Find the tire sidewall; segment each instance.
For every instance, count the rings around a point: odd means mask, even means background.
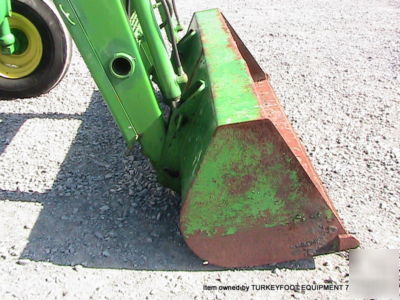
[[[46,92],[56,85],[64,74],[66,70],[66,66],[69,62],[71,48],[68,44],[69,37],[65,31],[62,22],[50,6],[49,4],[41,0],[12,0],[12,10],[17,13],[21,14],[32,22],[39,32],[42,40],[43,48],[43,52],[41,60],[37,68],[28,76],[18,79],[9,79],[0,77],[0,98],[20,98],[36,96]]]

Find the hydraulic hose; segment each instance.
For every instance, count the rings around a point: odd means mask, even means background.
[[[171,42],[173,50],[174,51],[172,51],[176,61],[178,73],[179,76],[185,75],[184,74],[181,61],[179,55],[177,46],[177,42],[176,37],[174,33],[174,30],[172,22],[171,15],[167,12],[168,8],[167,0],[160,0],[163,6],[167,13],[166,14],[168,24],[171,31],[171,36],[172,42]]]

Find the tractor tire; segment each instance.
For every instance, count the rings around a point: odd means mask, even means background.
[[[16,38],[16,52],[12,55],[4,55],[0,53],[0,99],[11,99],[35,97],[48,92],[58,84],[66,73],[71,60],[72,50],[72,41],[65,26],[61,17],[52,3],[45,0],[12,0],[12,15],[9,19],[11,28]]]

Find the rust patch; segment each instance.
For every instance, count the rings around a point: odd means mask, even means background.
[[[248,267],[282,262],[292,260],[302,259],[316,254],[332,252],[340,250],[337,244],[333,242],[337,240],[337,235],[325,230],[328,224],[322,221],[318,234],[309,232],[309,227],[319,228],[309,220],[304,226],[292,226],[289,231],[287,226],[280,226],[272,228],[263,228],[259,226],[252,228],[251,231],[241,231],[232,236],[220,236],[210,239],[198,234],[191,236],[187,241],[188,244],[197,255],[213,264],[225,267]],[[338,220],[332,223],[338,225]]]
[[[242,195],[249,191],[253,186],[253,183],[255,179],[254,176],[249,174],[245,175],[240,175],[234,174],[236,175],[223,175],[225,183],[228,187],[228,190],[231,195]]]

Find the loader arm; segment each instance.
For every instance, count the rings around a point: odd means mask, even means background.
[[[4,54],[12,54],[15,50],[14,46],[15,38],[11,31],[10,26],[8,19],[11,15],[11,0],[0,0],[0,42],[1,52]]]

